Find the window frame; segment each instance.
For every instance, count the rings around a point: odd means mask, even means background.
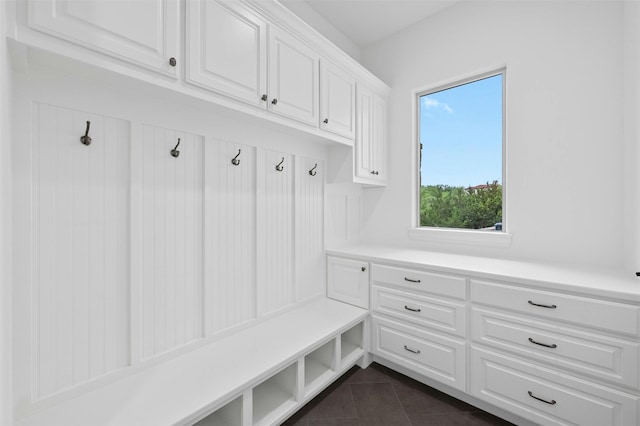
[[[412,218],[412,224],[408,233],[410,239],[421,240],[441,243],[462,244],[485,246],[509,247],[511,243],[510,224],[507,205],[508,200],[507,157],[508,152],[507,147],[507,66],[502,66],[461,78],[414,90],[411,95],[413,114],[413,134],[414,154]],[[501,232],[490,232],[471,229],[420,226],[421,159],[420,130],[420,97],[491,77],[502,74],[502,213],[502,219],[503,227]]]

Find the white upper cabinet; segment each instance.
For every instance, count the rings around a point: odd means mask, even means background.
[[[384,186],[387,180],[387,132],[386,99],[367,89],[359,86],[357,97],[357,130],[354,151],[354,181],[360,183]]]
[[[385,181],[384,153],[385,133],[384,101],[375,96],[387,94],[389,88],[320,35],[311,31],[276,0],[184,0],[148,0],[24,0],[16,3],[14,38],[26,46],[45,50],[191,96],[349,146],[358,138],[363,140],[356,175],[361,182],[375,185]],[[369,88],[358,94],[357,89],[361,85]],[[360,103],[366,109],[357,113]],[[169,78],[158,78],[157,72]]]
[[[273,112],[298,121],[317,127],[319,112],[319,54],[297,39],[273,25],[270,29],[269,76],[269,88],[268,107]]]
[[[187,47],[188,51],[186,80],[191,83],[254,105],[265,106],[267,98],[267,23],[239,3],[226,0],[197,0],[187,2]]]
[[[178,36],[179,4],[178,0],[149,0],[123,1],[85,0],[50,0],[46,1],[28,1],[28,26],[34,29],[66,40],[76,44],[170,76],[177,77],[178,54],[179,42]]]
[[[320,71],[320,128],[353,140],[355,135],[355,106],[356,80],[351,76],[326,60],[322,60]]]

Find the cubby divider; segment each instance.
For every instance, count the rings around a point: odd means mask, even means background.
[[[268,425],[272,424],[274,419],[280,417],[283,413],[287,412],[296,405],[297,369],[297,363],[294,363],[253,388],[253,425]]]
[[[241,396],[223,406],[195,424],[194,426],[243,426],[242,417],[242,413],[243,409],[242,404],[242,398]]]
[[[363,347],[363,323],[361,322],[342,333],[340,337],[341,341],[340,347],[341,363],[343,365],[347,364],[361,356],[364,352]]]
[[[331,380],[336,371],[335,360],[335,349],[336,351],[335,339],[334,338],[305,356],[304,361],[304,380],[305,390],[304,394],[307,395],[325,383]]]

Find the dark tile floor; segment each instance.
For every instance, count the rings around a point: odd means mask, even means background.
[[[452,426],[507,426],[512,424],[489,414],[378,364],[374,363],[365,370],[354,367],[284,423],[283,426]]]

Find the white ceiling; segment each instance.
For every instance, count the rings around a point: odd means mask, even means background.
[[[461,0],[281,0],[282,3],[299,2],[305,3],[342,33],[361,49],[366,47],[418,22],[456,3]]]

